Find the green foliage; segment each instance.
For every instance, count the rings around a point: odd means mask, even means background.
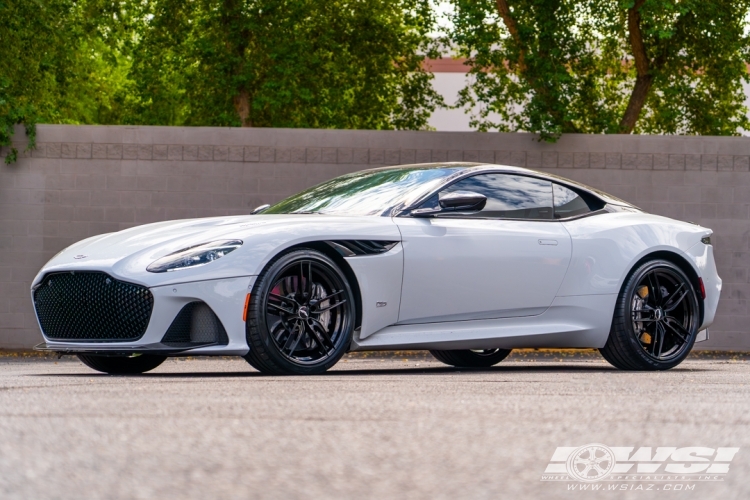
[[[440,100],[429,84],[432,76],[420,67],[434,18],[426,0],[255,0],[251,1],[233,0],[158,0],[148,4],[140,17],[144,20],[138,31],[140,40],[133,54],[133,78],[140,103],[138,115],[146,123],[235,126],[389,129],[393,128],[424,129],[431,112]]]
[[[749,0],[720,0],[709,2],[694,0],[587,0],[452,0],[456,7],[452,19],[454,26],[449,35],[459,54],[469,59],[472,80],[461,93],[458,106],[480,106],[471,123],[481,130],[520,130],[539,133],[543,139],[552,140],[566,132],[597,133],[644,133],[733,135],[748,127],[742,83],[749,81],[745,63],[748,59],[749,40],[745,32],[750,6]],[[644,70],[639,75],[629,16],[639,15],[640,41],[645,49]],[[510,6],[506,16],[502,17],[501,4]],[[628,110],[637,121],[627,119]]]
[[[429,35],[435,19],[427,0],[188,0],[0,0],[0,146],[10,144],[15,124],[25,124],[29,133],[29,147],[34,147],[34,123],[128,124],[397,129],[426,129],[430,113],[442,102],[429,83],[433,76],[422,68],[423,58],[435,54]],[[14,161],[17,153],[14,149],[5,161]]]

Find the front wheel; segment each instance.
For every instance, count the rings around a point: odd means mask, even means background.
[[[666,370],[678,365],[686,358],[694,344],[700,321],[699,304],[695,290],[689,278],[678,266],[666,260],[652,260],[641,265],[629,276],[617,300],[610,333],[606,344],[600,351],[604,358],[614,366],[624,370]]]
[[[258,278],[252,292],[247,316],[246,333],[250,351],[245,358],[253,367],[266,374],[290,375],[301,375],[322,373],[334,365],[343,355],[350,346],[355,322],[355,300],[353,292],[344,274],[334,261],[320,252],[309,249],[299,249],[282,255],[271,262]]]
[[[93,369],[104,373],[113,374],[140,374],[154,369],[160,365],[166,360],[166,356],[150,355],[114,356],[79,354],[77,356],[84,364]]]
[[[444,363],[452,366],[461,367],[472,367],[477,368],[486,367],[490,367],[498,363],[507,357],[511,351],[510,349],[489,349],[487,350],[430,350],[430,352],[435,358]]]

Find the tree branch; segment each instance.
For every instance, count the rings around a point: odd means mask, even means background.
[[[638,120],[653,82],[653,76],[651,72],[650,63],[646,50],[640,25],[641,21],[640,11],[646,0],[637,0],[628,11],[628,20],[629,38],[636,69],[636,80],[626,109],[619,125],[620,133],[631,134]]]
[[[526,70],[525,60],[526,50],[525,46],[521,38],[517,23],[511,14],[507,0],[496,0],[496,5],[499,13],[505,25],[518,47],[519,51],[518,59],[516,63],[520,72],[524,73]]]

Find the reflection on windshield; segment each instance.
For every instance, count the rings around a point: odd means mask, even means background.
[[[409,206],[436,187],[447,177],[456,172],[461,171],[462,167],[429,168],[425,167],[409,167],[372,170],[345,175],[331,180],[309,189],[284,200],[267,209],[263,214],[317,213],[337,215],[388,215],[393,208]]]

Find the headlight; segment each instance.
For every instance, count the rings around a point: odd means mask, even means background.
[[[711,245],[711,240],[710,236],[706,236],[701,239],[701,242],[706,245]]]
[[[186,248],[173,253],[159,259],[154,262],[147,267],[147,271],[156,273],[172,271],[185,268],[204,265],[214,261],[228,254],[238,248],[244,243],[240,240],[225,240],[206,243]]]

